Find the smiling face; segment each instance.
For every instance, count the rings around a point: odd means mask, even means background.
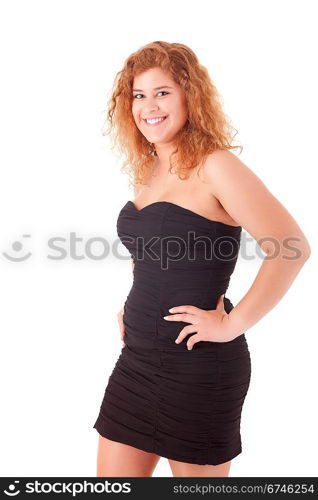
[[[153,143],[158,146],[170,143],[187,121],[187,106],[186,97],[182,87],[173,80],[170,74],[165,72],[160,68],[156,67],[148,70],[134,77],[133,84],[133,90],[132,113],[137,127],[149,142]]]

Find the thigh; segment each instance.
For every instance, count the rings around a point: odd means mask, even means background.
[[[185,463],[176,461],[169,459],[169,463],[172,473],[174,477],[228,477],[229,472],[231,464],[231,460],[222,464],[216,465],[202,465]]]
[[[97,477],[151,477],[156,465],[161,457],[158,455],[146,452],[125,444],[113,441],[99,435],[97,459]]]

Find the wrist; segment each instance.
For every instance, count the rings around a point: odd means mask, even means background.
[[[240,316],[234,306],[234,308],[227,314],[226,319],[227,317],[226,327],[227,333],[230,337],[235,338],[245,333],[246,328],[244,326],[242,318]]]

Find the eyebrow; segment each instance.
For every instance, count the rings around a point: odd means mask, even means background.
[[[166,85],[162,86],[153,88],[153,90],[158,90],[164,88],[168,88],[173,89],[173,87]],[[133,91],[140,92],[144,91],[141,89],[133,89]]]

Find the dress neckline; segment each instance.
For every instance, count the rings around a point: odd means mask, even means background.
[[[239,225],[233,225],[225,223],[220,221],[209,219],[191,210],[181,206],[172,202],[164,201],[156,201],[149,204],[145,206],[140,209],[137,209],[137,208],[133,201],[129,200],[127,203],[131,205],[132,207],[136,212],[136,213],[140,213],[144,211],[153,206],[161,204],[165,204],[176,207],[179,209],[205,220],[206,221],[211,223],[218,224],[235,229],[241,229],[243,228]]]

